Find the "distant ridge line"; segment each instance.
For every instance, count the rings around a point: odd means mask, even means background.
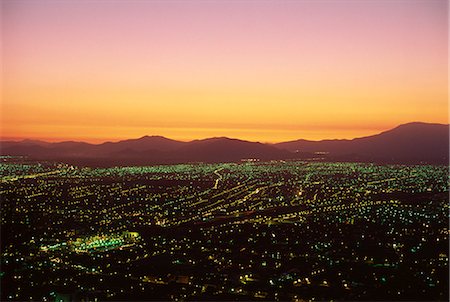
[[[75,141],[49,142],[27,139],[19,141],[0,141],[0,155],[26,156],[32,159],[59,161],[83,165],[132,165],[165,164],[189,162],[234,162],[249,158],[254,158],[262,161],[284,159],[389,163],[422,164],[443,164],[448,165],[449,155],[449,124],[414,122],[401,125],[374,135],[350,139],[331,139],[316,141],[301,139],[273,144],[254,142],[234,138],[222,137],[215,137],[185,142],[179,141],[156,135],[118,141],[95,144]]]

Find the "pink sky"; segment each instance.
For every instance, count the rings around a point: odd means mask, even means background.
[[[301,138],[348,138],[369,134],[411,121],[448,122],[448,1],[427,0],[423,1],[105,1],[31,1],[2,1],[2,26],[3,88],[1,136],[10,138],[79,139],[92,141],[109,140],[155,134],[184,139],[223,135],[270,142]]]

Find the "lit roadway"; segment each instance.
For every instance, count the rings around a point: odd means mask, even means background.
[[[218,188],[218,184],[221,179],[222,181],[222,175],[218,173],[220,171],[224,169],[222,168],[220,168],[216,170],[215,169],[214,174],[216,174],[218,177],[218,179],[216,179],[215,184],[213,188],[213,189],[217,189]]]

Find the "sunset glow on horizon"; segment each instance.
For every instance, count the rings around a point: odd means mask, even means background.
[[[255,1],[11,1],[2,1],[2,53],[3,61],[1,117],[1,139],[41,139],[49,141],[77,140],[97,143],[153,135],[160,135],[184,141],[217,136],[224,136],[262,142],[279,142],[303,138],[315,140],[338,138],[352,138],[376,134],[404,123],[418,121],[448,124],[448,2],[438,0],[418,1]]]

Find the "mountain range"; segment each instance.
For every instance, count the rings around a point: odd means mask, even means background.
[[[178,141],[159,136],[145,136],[140,138],[97,144],[70,141],[53,143],[36,140],[8,141],[0,141],[0,155],[26,156],[31,159],[42,160],[60,161],[80,165],[96,166],[139,165],[197,162],[234,162],[252,158],[263,161],[272,160],[291,160],[295,159],[306,160],[340,161],[410,164],[443,164],[448,165],[449,157],[449,125],[415,122],[402,125],[387,131],[375,135],[347,140],[331,140],[311,141],[302,139],[274,144],[266,144],[222,137],[209,138],[187,142]]]

